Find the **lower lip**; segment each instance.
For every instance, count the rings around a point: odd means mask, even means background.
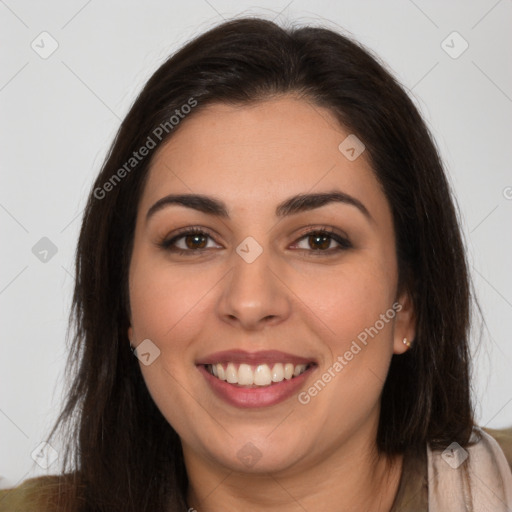
[[[240,408],[253,408],[266,407],[274,405],[284,401],[299,391],[315,366],[310,367],[303,373],[297,377],[267,386],[261,387],[242,387],[228,383],[219,379],[211,374],[203,365],[196,366],[203,375],[215,394],[222,399],[231,405]]]

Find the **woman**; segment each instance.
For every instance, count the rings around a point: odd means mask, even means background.
[[[65,408],[52,433],[65,424],[70,443],[62,475],[32,480],[3,495],[0,510],[130,511],[307,510],[376,510],[385,511],[508,510],[512,505],[512,430],[486,432],[474,425],[470,396],[468,343],[470,311],[470,284],[457,215],[440,159],[423,120],[401,87],[362,47],[340,35],[322,28],[282,29],[267,20],[240,19],[222,24],[186,45],[152,76],[125,119],[89,197],[78,245],[73,313],[77,326],[70,367],[76,374]]]

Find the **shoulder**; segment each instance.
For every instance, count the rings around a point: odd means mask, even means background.
[[[503,452],[512,472],[512,427],[502,429],[495,429],[483,428],[481,429],[491,436],[498,444]]]
[[[72,474],[67,474],[63,475],[53,475],[31,478],[24,481],[19,485],[13,488],[0,490],[0,512],[57,512],[64,509],[63,507],[66,497],[70,496],[74,485],[74,478]]]
[[[455,442],[444,449],[427,447],[429,484],[428,501],[434,510],[482,510],[504,511],[503,505],[512,509],[512,428],[502,429],[484,429],[475,425],[468,443],[462,447]],[[470,493],[465,491],[471,489]]]

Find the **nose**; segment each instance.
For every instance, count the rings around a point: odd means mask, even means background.
[[[284,274],[281,272],[277,261],[273,261],[269,250],[265,249],[253,262],[246,261],[235,252],[233,254],[233,267],[224,280],[224,287],[218,303],[218,313],[223,321],[247,330],[260,330],[269,325],[276,325],[284,321],[289,317],[291,309],[290,291],[284,283]]]

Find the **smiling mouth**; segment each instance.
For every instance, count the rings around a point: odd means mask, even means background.
[[[239,387],[250,387],[254,388],[271,386],[287,380],[291,380],[301,375],[315,365],[315,363],[302,364],[284,363],[276,363],[272,365],[264,364],[253,365],[242,363],[229,362],[225,363],[207,364],[203,365],[208,373],[220,380]]]

